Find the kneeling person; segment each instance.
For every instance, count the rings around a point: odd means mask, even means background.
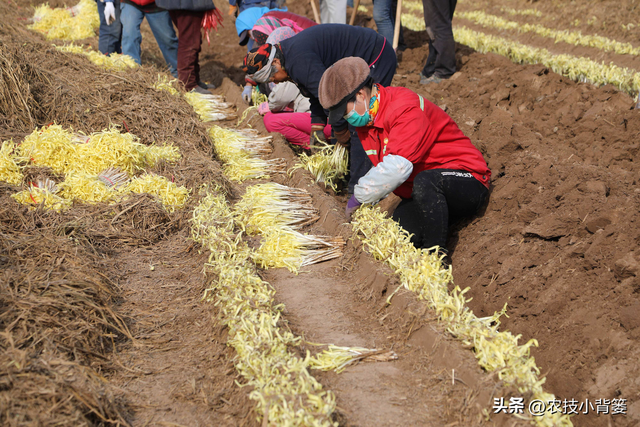
[[[462,132],[451,118],[439,107],[410,90],[402,87],[386,87],[372,82],[367,63],[360,58],[348,57],[338,61],[324,72],[319,84],[319,99],[323,107],[329,110],[329,123],[333,124],[344,117],[351,125],[355,126],[363,147],[374,166],[355,186],[353,195],[347,205],[347,215],[364,203],[375,204],[392,193],[402,199],[392,216],[407,231],[412,234],[412,243],[419,248],[446,247],[450,219],[475,215],[487,198],[491,173],[480,152]]]

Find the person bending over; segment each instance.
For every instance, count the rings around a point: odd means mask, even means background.
[[[360,58],[344,58],[325,71],[319,83],[319,99],[323,107],[329,110],[329,124],[342,117],[355,127],[364,149],[374,166],[356,184],[346,210],[348,216],[362,204],[375,204],[387,196],[400,200],[391,217],[412,235],[411,241],[418,248],[432,248],[437,246],[446,251],[446,246],[450,217],[456,218],[474,216],[488,197],[491,173],[481,153],[442,109],[409,89],[400,87],[387,87],[373,83],[367,63]]]

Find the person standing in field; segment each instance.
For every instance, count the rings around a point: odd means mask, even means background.
[[[322,24],[336,23],[337,24],[346,24],[347,0],[320,0],[319,4],[320,10],[320,19]]]
[[[456,71],[455,44],[452,27],[452,20],[456,6],[458,0],[422,0],[424,13],[424,18],[429,38],[429,53],[424,67],[420,74],[420,84],[438,83],[444,79],[450,78]]]
[[[141,64],[141,46],[142,36],[140,30],[141,23],[146,18],[152,31],[170,72],[174,77],[178,77],[177,68],[177,62],[178,40],[168,11],[157,6],[154,0],[121,0],[120,6],[121,10],[120,16],[123,30],[122,37],[122,53],[128,55],[134,59],[136,63]]]
[[[100,19],[99,36],[99,51],[106,56],[112,53],[122,53],[121,43],[122,35],[122,26],[120,20],[120,0],[97,0],[98,11]]]
[[[178,78],[184,85],[187,91],[193,90],[200,93],[206,94],[214,87],[201,81],[200,77],[199,54],[201,50],[202,38],[201,32],[202,22],[206,12],[213,10],[215,6],[212,0],[156,0],[156,5],[169,11],[169,15],[179,34],[177,54],[177,66]]]
[[[358,181],[346,208],[347,217],[361,205],[379,203],[411,236],[411,242],[418,248],[428,249],[438,247],[446,252],[446,246],[450,220],[475,215],[486,201],[489,191],[491,172],[481,153],[442,109],[409,89],[400,87],[387,87],[373,82],[367,62],[360,58],[344,58],[325,71],[319,84],[319,97],[323,107],[329,110],[329,124],[343,117],[355,127],[363,147],[374,166]]]

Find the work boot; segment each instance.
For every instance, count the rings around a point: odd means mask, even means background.
[[[428,77],[421,73],[420,74],[420,84],[425,84],[423,85],[434,83],[440,83],[443,79],[439,77],[434,74]]]
[[[216,88],[215,85],[211,84],[208,84],[204,82],[198,80],[197,85],[200,87],[207,90],[214,89]]]
[[[211,95],[211,92],[199,86],[195,86],[191,91],[192,92],[201,94],[206,95]]]

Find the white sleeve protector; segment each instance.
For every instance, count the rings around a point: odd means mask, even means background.
[[[354,195],[359,202],[372,204],[377,202],[393,191],[407,180],[413,171],[413,164],[404,157],[390,154],[384,157],[383,161],[376,166],[370,169],[368,173],[362,177],[354,187]]]

